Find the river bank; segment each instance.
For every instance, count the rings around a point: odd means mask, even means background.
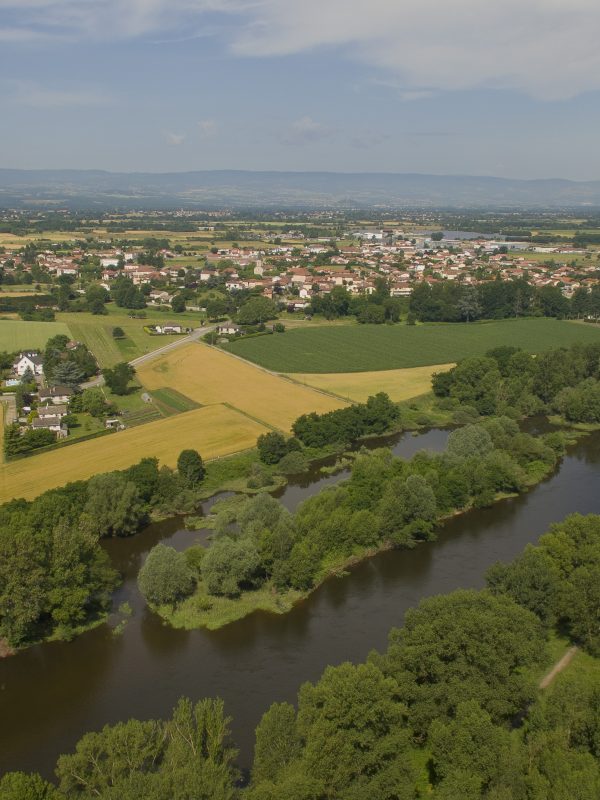
[[[222,697],[233,720],[233,735],[240,748],[240,765],[247,766],[251,760],[254,727],[272,701],[294,701],[300,683],[317,680],[327,665],[363,661],[372,649],[385,649],[389,629],[402,623],[404,612],[423,598],[460,588],[482,588],[485,570],[496,561],[510,561],[551,526],[571,513],[600,513],[600,434],[594,433],[569,447],[556,472],[526,493],[448,520],[440,529],[437,541],[409,550],[391,550],[350,567],[345,576],[327,582],[284,616],[257,612],[218,631],[173,629],[148,609],[137,589],[136,576],[149,550],[160,541],[182,551],[203,537],[185,529],[181,518],[151,525],[140,536],[105,541],[112,564],[125,577],[114,598],[114,610],[127,601],[133,611],[119,636],[114,633],[117,617],[72,641],[36,645],[0,663],[0,772],[19,769],[51,775],[57,754],[69,752],[83,733],[131,717],[142,719],[167,717],[179,697]],[[399,436],[394,453],[407,458],[423,447],[439,451],[445,447],[446,431],[431,431],[425,434]],[[280,499],[291,510],[332,478],[326,476],[307,488],[292,479]]]
[[[217,630],[259,611],[279,615],[287,614],[297,605],[305,601],[327,581],[345,575],[349,569],[368,559],[395,548],[404,549],[385,538],[375,546],[355,548],[351,554],[330,558],[317,575],[314,585],[304,591],[294,590],[280,591],[272,580],[258,589],[249,589],[234,597],[220,596],[209,593],[202,579],[198,580],[196,589],[192,595],[176,604],[155,605],[149,604],[149,608],[171,627],[189,630],[202,628]],[[498,492],[487,506],[491,506],[500,501],[523,494],[555,472],[561,457],[557,455],[553,463],[547,464],[535,460],[528,469],[522,492]],[[438,517],[432,537],[411,543],[410,548],[435,540],[439,528],[450,519],[466,514],[473,510],[473,503]],[[571,444],[591,431],[580,430],[570,436]],[[351,470],[346,464],[336,485],[342,484]],[[351,463],[356,453],[344,455],[344,460]],[[336,475],[335,468],[327,468],[328,475]],[[555,421],[553,427],[559,427]]]

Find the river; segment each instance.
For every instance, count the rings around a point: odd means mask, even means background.
[[[272,701],[294,700],[301,682],[317,679],[328,664],[364,660],[371,648],[384,649],[389,629],[402,623],[403,614],[423,597],[463,587],[482,587],[486,568],[497,560],[510,560],[555,522],[574,512],[600,513],[600,432],[572,447],[555,474],[526,494],[452,519],[443,526],[436,543],[422,544],[410,551],[387,551],[354,567],[348,576],[327,581],[309,599],[284,616],[257,613],[215,632],[173,630],[147,609],[137,591],[134,578],[148,550],[160,540],[182,549],[207,534],[182,531],[180,519],[154,525],[134,538],[106,542],[113,563],[126,577],[115,597],[115,607],[127,599],[134,611],[122,634],[116,636],[106,624],[69,642],[38,645],[0,663],[0,773],[9,770],[37,770],[51,777],[57,754],[70,751],[83,733],[126,718],[167,717],[178,697],[221,696],[233,721],[233,737],[240,750],[240,765],[247,766],[251,762],[254,727]],[[402,435],[392,440],[395,453],[408,457],[420,448],[443,449],[448,432],[436,430],[418,436]],[[320,478],[314,473],[290,484],[280,498],[289,509],[324,485],[343,478],[343,474]]]

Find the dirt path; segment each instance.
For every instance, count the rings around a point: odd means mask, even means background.
[[[578,649],[577,646],[572,646],[542,679],[539,684],[539,689],[545,689],[552,683],[556,676],[570,664]]]

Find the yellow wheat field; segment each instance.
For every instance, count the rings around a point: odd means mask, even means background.
[[[95,439],[71,445],[0,466],[0,503],[15,497],[31,499],[45,491],[79,479],[87,479],[95,474],[127,468],[144,457],[156,456],[162,464],[174,466],[181,449],[196,448],[204,459],[211,459],[253,447],[258,436],[269,429],[238,412],[223,405],[204,407]]]
[[[190,343],[145,363],[138,368],[138,378],[148,390],[171,387],[203,405],[218,403],[227,403],[256,419],[269,425],[288,432],[294,420],[304,413],[313,412],[322,413],[344,406],[344,402],[265,371],[249,363],[221,351],[200,343]]]
[[[433,373],[449,369],[453,364],[440,365],[382,371],[351,373],[303,374],[294,373],[291,377],[306,385],[315,387],[358,402],[366,401],[370,395],[380,392],[386,392],[393,401],[400,402],[430,391],[431,387],[431,377]]]

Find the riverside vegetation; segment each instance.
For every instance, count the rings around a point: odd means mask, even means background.
[[[496,348],[483,357],[467,358],[456,367],[432,378],[438,406],[455,422],[465,425],[450,434],[445,454],[419,453],[409,461],[393,458],[388,449],[359,453],[354,459],[349,479],[306,500],[293,515],[269,495],[251,499],[235,498],[219,506],[212,522],[216,531],[210,548],[195,547],[179,555],[162,546],[150,554],[143,576],[147,583],[150,568],[166,583],[158,562],[169,558],[181,577],[180,587],[170,580],[168,590],[144,594],[158,613],[176,627],[219,627],[259,609],[282,613],[336,571],[380,549],[411,546],[435,538],[437,525],[450,515],[490,504],[504,495],[522,492],[551,472],[564,451],[565,437],[558,432],[535,436],[521,432],[515,418],[557,410],[571,423],[600,424],[600,345],[576,345],[571,348],[549,351],[537,357],[513,347]],[[342,442],[397,422],[401,411],[382,394],[363,403],[323,415],[311,414],[300,417],[293,426],[294,438],[289,443],[276,433],[261,437],[260,450],[263,461],[287,463],[301,456],[297,446],[322,447],[332,442]]]
[[[299,690],[296,708],[288,703],[274,703],[263,716],[255,732],[254,758],[246,785],[241,788],[225,708],[219,699],[179,700],[169,720],[124,721],[83,736],[72,753],[58,757],[55,785],[35,774],[7,773],[0,780],[2,800],[174,800],[417,800],[428,797],[438,800],[597,800],[600,789],[600,517],[574,515],[557,525],[510,564],[495,564],[488,572],[486,590],[460,590],[426,599],[405,614],[404,627],[391,630],[386,652],[373,652],[365,663],[328,667],[316,683],[305,683]],[[571,642],[582,648],[569,667],[547,687],[541,676]]]
[[[296,421],[290,441],[275,433],[261,438],[259,451],[208,465],[206,471],[192,481],[181,464],[177,472],[149,457],[125,471],[104,474],[45,493],[32,502],[17,499],[0,507],[0,635],[11,648],[48,638],[66,638],[104,618],[111,591],[118,580],[100,545],[101,537],[129,535],[141,529],[151,516],[193,512],[199,500],[221,488],[269,491],[281,473],[301,470],[307,460],[344,446],[358,436],[444,421],[467,425],[451,434],[445,455],[418,454],[409,463],[393,458],[385,450],[357,455],[350,480],[309,499],[292,517],[271,497],[232,501],[215,516],[215,540],[209,549],[196,547],[175,556],[165,548],[151,555],[142,587],[150,603],[175,625],[221,625],[263,606],[281,612],[330,573],[383,547],[412,546],[435,535],[436,524],[446,516],[476,505],[490,504],[498,495],[521,491],[547,474],[562,454],[564,443],[561,433],[533,436],[519,432],[515,418],[545,411],[559,410],[573,423],[600,423],[598,396],[600,347],[596,344],[549,351],[536,358],[513,348],[498,348],[482,358],[467,358],[452,370],[433,377],[434,398],[412,408],[394,404],[384,395],[324,415],[306,414]]]

